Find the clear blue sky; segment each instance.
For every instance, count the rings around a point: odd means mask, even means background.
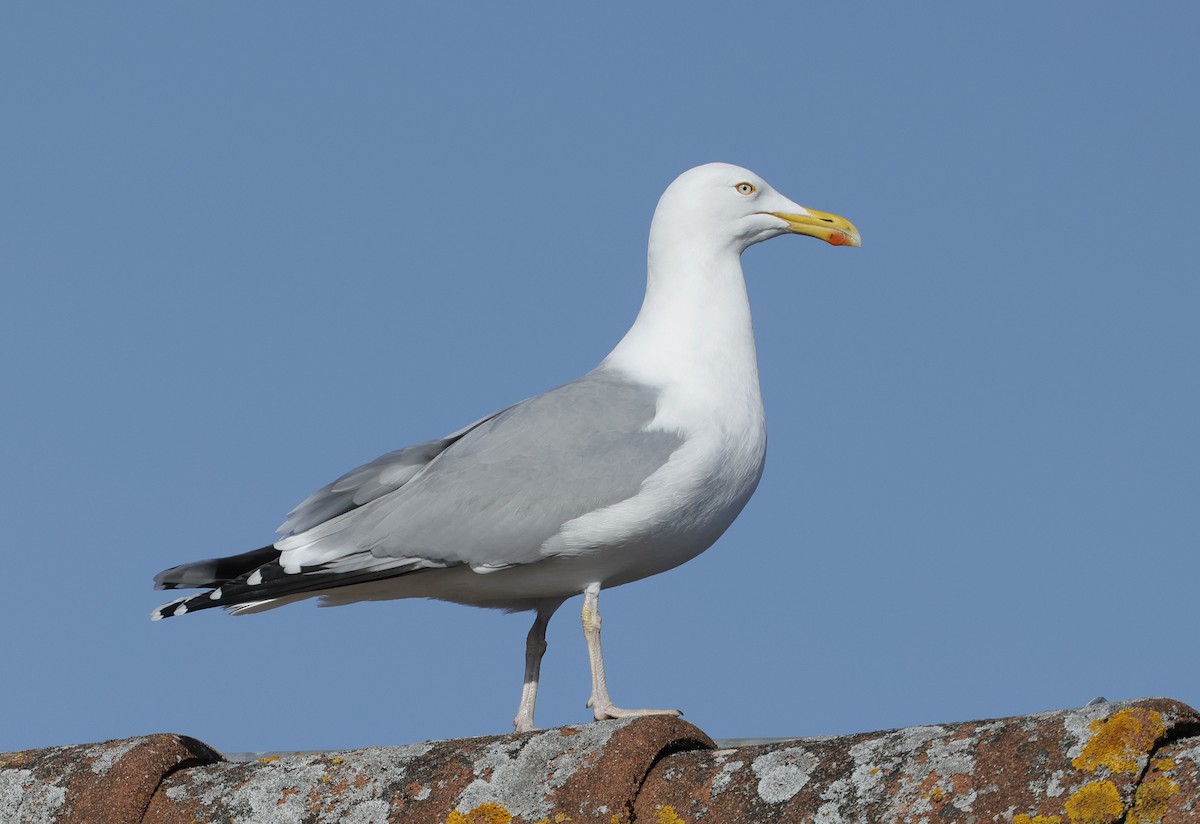
[[[0,12],[0,360],[4,586],[0,750],[175,731],[232,751],[348,747],[505,732],[517,707],[527,618],[419,600],[318,610],[312,602],[238,620],[215,611],[152,625],[151,576],[166,565],[263,546],[290,507],[341,472],[402,444],[434,437],[590,369],[623,334],[641,302],[647,226],[660,191],[682,170],[715,159],[749,166],[794,200],[850,217],[864,234],[860,251],[788,237],[746,253],[770,436],[767,471],[755,499],[716,547],[678,570],[604,594],[605,636],[614,700],[630,706],[677,706],[714,737],[825,734],[1032,712],[1107,698],[1165,695],[1200,704],[1196,595],[1200,458],[1198,106],[1200,8],[1194,4],[999,4],[333,4],[6,4]],[[588,675],[575,602],[552,623],[538,720],[545,725],[587,721]]]

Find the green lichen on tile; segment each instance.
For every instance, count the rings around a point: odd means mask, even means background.
[[[1076,769],[1094,771],[1104,767],[1114,774],[1136,774],[1139,770],[1139,759],[1150,754],[1158,740],[1165,734],[1166,728],[1161,714],[1155,710],[1132,706],[1090,723],[1089,728],[1093,733],[1080,754],[1072,762]]]
[[[1125,811],[1116,786],[1106,779],[1084,785],[1075,791],[1065,804],[1065,810],[1071,824],[1109,824],[1118,820]]]

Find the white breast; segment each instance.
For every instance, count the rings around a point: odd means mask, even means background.
[[[635,324],[604,364],[660,391],[656,415],[647,428],[682,434],[685,442],[633,498],[573,520],[543,548],[549,554],[603,557],[608,586],[651,575],[681,564],[708,548],[736,518],[757,486],[764,464],[766,435],[750,311],[738,255],[709,253],[685,260],[656,261],[652,245],[647,297]],[[667,277],[661,269],[665,263],[673,264]]]

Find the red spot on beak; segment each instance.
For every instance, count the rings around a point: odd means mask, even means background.
[[[849,238],[844,233],[838,232],[834,232],[828,239],[829,243],[836,246],[847,245]]]

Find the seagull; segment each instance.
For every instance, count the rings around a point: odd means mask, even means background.
[[[514,727],[519,733],[532,730],[548,621],[566,599],[583,594],[582,622],[591,670],[590,708],[597,720],[656,714],[680,715],[678,710],[626,709],[615,706],[609,694],[601,646],[599,591],[665,572],[697,556],[716,541],[740,513],[759,483],[764,466],[766,434],[750,308],[739,256],[749,246],[787,233],[815,237],[836,246],[860,246],[860,233],[847,219],[794,204],[748,169],[713,162],[686,171],[669,185],[656,207],[649,234],[647,283],[644,301],[632,327],[596,368],[572,382],[517,403],[441,438],[386,453],[315,492],[290,512],[275,543],[246,553],[173,566],[154,577],[156,589],[202,588],[205,592],[180,598],[152,611],[153,621],[219,606],[236,615],[255,613],[319,595],[323,606],[419,597],[536,615],[527,637],[523,687]]]

